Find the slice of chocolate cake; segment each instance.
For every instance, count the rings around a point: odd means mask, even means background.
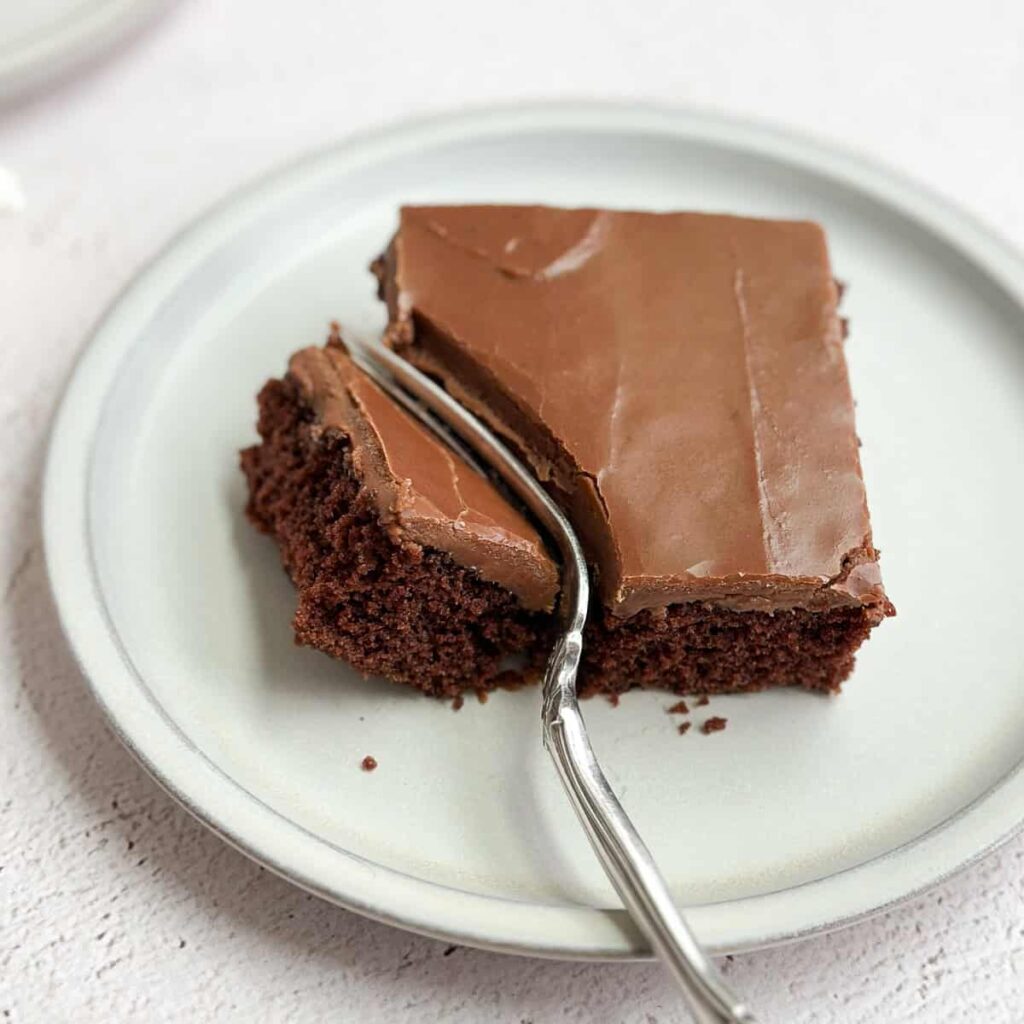
[[[861,474],[836,289],[821,228],[813,224],[686,213],[658,214],[536,207],[404,207],[396,237],[374,268],[390,313],[389,343],[510,440],[567,511],[587,550],[600,595],[585,642],[583,686],[614,691],[638,685],[707,692],[793,684],[834,691],[852,669],[854,653],[871,628],[893,611],[881,584]]]
[[[546,652],[559,575],[536,531],[483,476],[447,449],[429,430],[392,402],[350,359],[337,334],[324,349],[308,348],[292,356],[285,379],[268,381],[259,396],[261,443],[242,452],[241,463],[251,489],[247,513],[256,526],[276,538],[285,567],[299,591],[294,626],[296,641],[350,661],[358,670],[412,685],[434,695],[455,695],[465,688],[487,688],[495,683],[507,654],[525,654],[534,661]]]

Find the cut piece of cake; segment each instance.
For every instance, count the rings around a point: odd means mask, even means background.
[[[599,594],[584,648],[583,686],[614,691],[638,685],[707,692],[792,684],[834,691],[851,671],[854,652],[872,628],[893,611],[881,584],[861,473],[835,285],[822,229],[817,224],[686,213],[661,214],[529,206],[403,207],[396,236],[374,267],[389,313],[388,342],[510,441],[568,512],[588,552]]]
[[[261,443],[242,452],[241,463],[250,488],[249,518],[277,541],[285,568],[298,588],[299,600],[294,622],[296,641],[346,659],[365,674],[379,674],[439,696],[494,685],[507,655],[524,654],[535,661],[546,651],[559,573],[535,530],[492,484],[435,438],[424,426],[399,407],[352,361],[336,333],[324,348],[307,348],[292,356],[285,379],[268,381],[259,396]]]

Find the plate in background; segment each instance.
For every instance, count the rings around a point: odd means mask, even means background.
[[[142,25],[168,4],[170,0],[11,0],[0,5],[0,101],[14,97],[63,74],[95,57]]]
[[[987,230],[912,184],[836,150],[773,129],[678,111],[609,104],[561,104],[480,111],[397,126],[305,160],[235,195],[176,239],[114,304],[79,364],[55,426],[43,495],[47,560],[62,622],[91,686],[123,740],[178,799],[226,839],[306,889],[378,919],[471,945],[563,957],[637,957],[647,952],[597,865],[541,746],[538,691],[503,693],[461,711],[371,679],[291,642],[292,592],[273,545],[245,523],[236,451],[253,440],[254,394],[296,348],[322,340],[332,317],[366,335],[380,330],[384,318],[366,265],[390,237],[399,202],[507,201],[714,210],[820,220],[827,228],[853,326],[848,347],[868,489],[887,587],[900,612],[867,643],[843,696],[832,699],[788,691],[713,699],[710,711],[730,719],[726,733],[677,735],[664,693],[630,693],[617,709],[597,699],[583,709],[610,779],[654,852],[700,938],[717,952],[760,946],[835,926],[885,907],[942,879],[1015,831],[1024,819],[1024,655],[1017,626],[1024,616],[1024,553],[1017,541],[1024,500],[1024,263]],[[366,753],[381,765],[371,776],[358,768]]]

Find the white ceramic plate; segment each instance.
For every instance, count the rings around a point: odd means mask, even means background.
[[[476,112],[391,128],[306,160],[238,194],[180,236],[128,289],[104,320],[76,371],[55,428],[44,488],[47,557],[62,621],[92,687],[123,739],[164,785],[211,828],[274,870],[329,899],[385,921],[474,945],[567,958],[646,954],[586,844],[540,744],[538,692],[503,693],[459,712],[292,645],[289,621],[295,599],[272,544],[246,524],[236,450],[253,440],[254,394],[293,349],[321,340],[331,317],[369,334],[384,322],[366,266],[390,236],[400,201],[496,200],[716,210],[821,220],[827,227],[853,327],[849,350],[869,494],[889,592],[900,610],[867,644],[845,693],[835,700],[794,692],[714,699],[709,710],[730,720],[726,733],[677,735],[665,694],[630,693],[616,710],[600,699],[585,706],[595,745],[618,792],[654,851],[701,939],[718,952],[763,945],[848,922],[930,886],[1005,838],[1024,820],[1024,655],[1018,627],[1024,616],[1024,551],[1018,539],[1024,504],[1024,271],[1020,257],[979,225],[912,185],[846,154],[771,129],[682,112],[614,105],[555,105]],[[366,753],[380,761],[372,775],[358,769]]]
[[[0,99],[5,99],[35,87],[91,59],[137,28],[167,4],[170,0],[4,0],[0,5]]]

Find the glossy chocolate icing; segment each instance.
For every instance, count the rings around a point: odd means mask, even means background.
[[[383,522],[395,538],[446,552],[459,564],[476,570],[483,578],[510,590],[528,610],[548,610],[553,607],[559,586],[558,572],[535,529],[499,492],[492,483],[450,451],[423,426],[393,402],[350,358],[336,334],[325,348],[306,348],[290,359],[289,371],[315,412],[318,430],[338,430],[350,440],[353,470],[376,503]]]
[[[510,439],[565,505],[589,552],[606,606],[619,615],[696,599],[741,609],[859,605],[891,612],[881,584],[861,474],[838,302],[823,231],[817,224],[686,213],[660,214],[530,206],[403,207],[398,232],[376,268],[390,312],[389,342]]]

